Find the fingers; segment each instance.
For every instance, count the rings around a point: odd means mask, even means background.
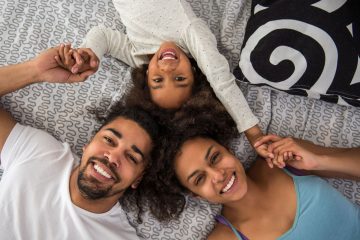
[[[71,74],[70,78],[69,76],[69,81],[72,82],[80,82],[84,81],[91,75],[95,73],[95,71],[93,70],[90,70],[83,72],[79,74]]]
[[[266,161],[269,167],[272,168],[274,167],[274,165],[272,161],[272,158],[265,158]]]
[[[81,48],[80,50],[79,48],[79,53],[83,58],[86,57],[89,62],[90,66],[95,69],[97,69],[99,64],[99,60],[95,53],[89,48]]]
[[[275,142],[281,140],[282,138],[276,135],[271,134],[269,135],[263,136],[261,137],[255,142],[254,147],[257,147],[265,143],[270,142]]]

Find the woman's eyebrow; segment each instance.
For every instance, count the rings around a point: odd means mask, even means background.
[[[212,149],[214,146],[215,145],[211,145],[208,149],[205,156],[204,160],[207,161],[208,158],[210,154]]]
[[[207,159],[208,159],[212,149],[213,149],[214,145],[211,145],[208,149],[205,155],[204,159],[207,163]],[[198,174],[199,170],[196,170],[188,176],[187,181],[190,181],[191,178],[197,174]]]

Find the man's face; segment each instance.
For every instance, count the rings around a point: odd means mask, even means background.
[[[144,170],[147,163],[152,146],[152,142],[150,137],[147,132],[134,121],[119,117],[114,120],[100,129],[88,145],[84,147],[84,151],[79,168],[78,186],[83,197],[90,199],[99,199],[117,195],[121,197],[126,189],[131,186],[135,188],[140,181]]]

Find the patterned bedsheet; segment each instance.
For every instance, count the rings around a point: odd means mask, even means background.
[[[68,142],[76,154],[80,156],[82,146],[89,140],[97,123],[87,109],[96,107],[106,110],[127,91],[131,84],[129,68],[120,61],[108,57],[103,59],[98,72],[83,83],[73,84],[35,84],[1,97],[0,104],[12,113],[19,122],[46,130],[60,140]],[[74,46],[78,46],[89,29],[96,25],[102,24],[121,31],[125,30],[110,0],[0,0],[0,65],[12,64],[30,59],[43,50],[64,42],[72,42]],[[341,106],[299,96],[294,96],[265,87],[257,87],[239,82],[252,108],[260,120],[263,131],[276,133],[283,136],[290,135],[309,140],[328,146],[360,146],[360,108]],[[245,26],[250,13],[250,0],[210,0],[206,1],[196,0],[189,0],[196,14],[206,21],[217,38],[220,50],[229,61],[232,69],[238,64]],[[167,224],[161,224],[147,214],[142,225],[135,224],[133,213],[128,213],[129,219],[136,227],[139,234],[145,239],[203,239],[212,228],[213,224],[212,215],[220,210],[219,206],[189,198],[187,208],[182,217]],[[329,178],[329,182],[351,200],[360,205],[360,182]],[[256,155],[242,136],[233,143],[233,149],[246,166],[250,165]]]

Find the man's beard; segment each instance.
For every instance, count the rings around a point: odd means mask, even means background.
[[[79,173],[77,181],[78,187],[82,196],[87,199],[95,200],[112,196],[122,192],[124,192],[124,190],[120,190],[113,192],[111,191],[113,185],[107,186],[108,187],[104,187],[98,186],[101,184],[97,179],[86,177],[85,172],[89,165],[93,164],[93,160],[97,160],[101,162],[107,166],[111,169],[109,162],[105,159],[93,158],[89,159],[87,163],[83,168],[79,169]],[[120,178],[116,173],[115,175],[117,178],[115,182],[116,183],[120,182]],[[112,172],[115,173],[115,171]]]

